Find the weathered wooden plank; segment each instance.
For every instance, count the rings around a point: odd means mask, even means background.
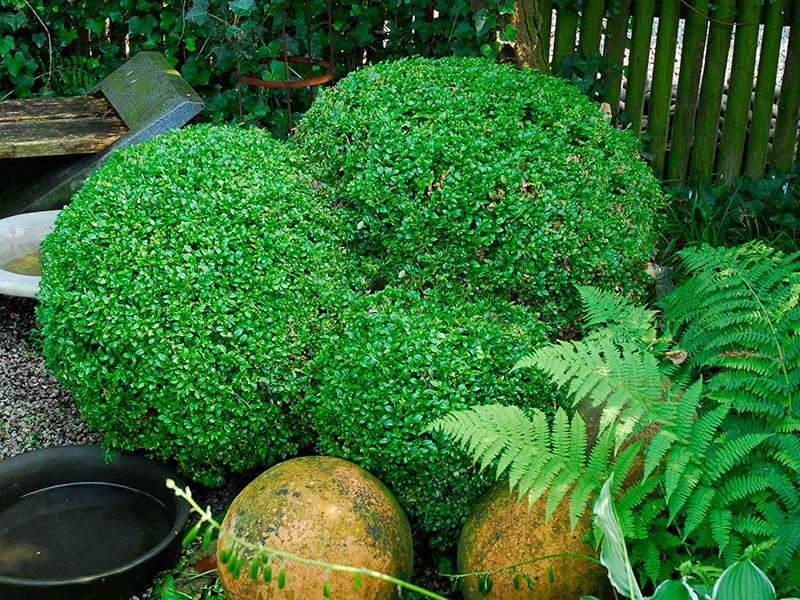
[[[617,13],[610,17],[608,22],[604,48],[604,58],[612,67],[601,74],[601,82],[607,91],[607,100],[611,107],[614,115],[618,115],[621,92],[621,72],[614,67],[621,67],[627,42],[628,22],[631,0],[619,0]]]
[[[754,0],[740,0],[737,17],[737,25],[728,95],[719,154],[717,171],[724,182],[731,187],[735,178],[741,175],[743,154],[753,87],[753,78],[758,40],[759,20],[762,6]]]
[[[122,136],[128,130],[120,118],[112,119],[97,117],[88,117],[77,119],[62,119],[32,120],[0,123],[0,159],[73,154],[92,154],[105,148]]]
[[[798,118],[800,111],[800,0],[794,0],[794,6],[790,34],[779,101],[770,167],[775,171],[787,172],[791,168],[794,157],[794,148],[797,134]]]
[[[667,181],[683,182],[688,168],[689,155],[693,137],[701,70],[702,68],[706,34],[708,4],[706,0],[691,0],[690,9],[687,14],[678,85],[674,122],[672,131],[667,171]]]
[[[580,36],[579,48],[587,57],[599,49],[602,21],[604,10],[605,0],[587,0],[584,5],[581,13]]]
[[[576,36],[578,20],[578,12],[573,9],[567,8],[557,8],[557,15],[552,67],[552,72],[557,75],[562,65],[563,59],[574,52],[576,48]]]
[[[788,0],[775,0],[767,8],[763,37],[760,54],[750,133],[748,140],[745,173],[748,178],[755,180],[764,177],[767,159],[770,127],[774,104],[781,36],[784,18],[783,13]]]
[[[636,137],[640,136],[643,111],[645,91],[649,61],[655,3],[642,1],[634,4],[632,19],[632,27],[631,48],[627,78],[625,110],[630,115],[631,125],[631,130]]]
[[[56,119],[63,119],[87,117],[116,117],[116,113],[111,105],[106,99],[89,96],[74,96],[76,97],[53,98],[34,98],[0,101],[0,123],[27,120]]]
[[[730,47],[733,21],[736,4],[735,0],[718,0],[716,4],[717,8],[713,11],[708,36],[708,48],[706,52],[702,83],[698,102],[696,128],[691,163],[691,179],[696,181],[709,180],[712,174],[717,147],[723,90],[728,56]]]
[[[651,166],[661,175],[664,169],[668,132],[677,40],[678,22],[680,11],[680,0],[662,0],[660,8],[656,50],[647,123],[648,145],[648,152],[651,156]]]

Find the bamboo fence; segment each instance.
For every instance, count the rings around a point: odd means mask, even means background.
[[[614,116],[626,113],[633,133],[641,135],[652,167],[668,182],[721,181],[728,183],[743,175],[756,180],[769,171],[788,171],[798,158],[798,123],[800,119],[800,0],[715,0],[585,0],[581,11],[561,7],[558,0],[542,0],[544,18],[541,40],[552,57],[551,70],[558,74],[567,56],[578,51],[587,56],[598,51],[611,66],[598,74]],[[789,28],[784,60],[780,60],[781,39]],[[549,31],[554,20],[552,46]]]

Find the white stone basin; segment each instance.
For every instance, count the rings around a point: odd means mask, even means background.
[[[5,265],[15,259],[38,251],[41,243],[52,228],[60,209],[20,214],[5,218],[0,220],[0,266]],[[0,268],[0,293],[12,296],[17,296],[33,298],[38,291],[41,276],[24,275]]]

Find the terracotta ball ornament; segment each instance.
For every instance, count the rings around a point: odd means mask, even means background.
[[[269,560],[271,575],[266,582],[265,564],[259,564],[257,581],[249,574],[256,551],[241,548],[236,552],[242,562],[240,575],[235,579],[218,557],[230,550],[233,541],[223,533],[228,530],[247,542],[266,545],[311,559],[380,571],[407,581],[412,573],[413,550],[410,526],[405,514],[394,496],[383,483],[366,471],[347,461],[332,457],[310,456],[292,459],[275,465],[250,483],[234,500],[223,521],[223,530],[217,548],[218,569],[222,586],[229,600],[263,600],[275,598],[294,600],[321,598],[327,569],[273,556]],[[331,599],[388,599],[397,597],[396,585],[363,574],[356,591],[354,573],[330,571],[327,575]],[[279,584],[281,570],[285,570],[283,589]]]

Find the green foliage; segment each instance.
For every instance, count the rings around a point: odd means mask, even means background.
[[[335,87],[324,91],[306,115],[295,138],[327,182],[334,186],[351,234],[350,247],[366,257],[363,268],[375,281],[418,288],[441,285],[526,303],[559,325],[575,324],[579,310],[573,287],[580,283],[604,284],[634,296],[644,290],[640,275],[654,245],[653,214],[662,197],[648,168],[637,156],[635,139],[608,126],[597,106],[563,81],[478,58],[447,58],[435,60],[413,59],[375,65],[350,74]]]
[[[578,415],[568,427],[564,416],[554,422],[548,434],[536,420],[531,424],[542,442],[517,455],[493,441],[494,429],[481,436],[481,424],[470,414],[455,413],[432,426],[471,444],[474,456],[485,463],[492,452],[504,452],[512,473],[519,472],[520,490],[535,494],[547,487],[556,499],[565,494],[559,483],[572,480],[577,483],[569,495],[572,520],[585,509],[585,497],[598,493],[599,483],[617,468],[597,448],[613,447],[614,460],[628,465],[630,445],[649,427],[651,438],[643,454],[642,477],[627,489],[620,488],[619,515],[624,534],[630,538],[637,568],[654,582],[664,578],[686,559],[699,559],[710,565],[731,564],[750,546],[767,544],[758,565],[774,574],[779,587],[787,591],[800,588],[796,566],[800,556],[800,412],[795,394],[800,376],[800,254],[786,255],[756,244],[733,250],[705,248],[680,252],[690,279],[661,302],[665,334],[658,338],[654,315],[624,304],[607,326],[576,342],[561,342],[539,349],[518,365],[545,370],[578,404],[587,399],[600,410],[597,445],[587,444],[587,461],[572,447],[586,439]],[[597,292],[583,294],[593,323],[611,314],[612,294]],[[509,409],[489,407],[480,410],[506,415]],[[521,417],[512,415],[515,429],[526,426]],[[584,479],[591,488],[588,493],[580,484]]]
[[[100,79],[124,62],[127,51],[132,55],[142,50],[155,50],[164,54],[206,101],[204,117],[221,124],[239,116],[237,84],[233,75],[237,58],[244,74],[267,80],[284,79],[283,63],[261,64],[264,59],[283,56],[281,5],[285,6],[288,53],[308,56],[304,0],[256,2],[249,0],[204,0],[155,2],[151,0],[83,0],[76,2],[41,0],[27,4],[19,0],[0,0],[0,100],[9,95],[23,97],[33,94],[73,95],[86,87],[58,74],[63,68],[61,61],[97,61],[91,76]],[[378,61],[404,56],[480,55],[503,26],[502,15],[513,12],[513,0],[488,0],[485,7],[475,12],[468,0],[440,1],[418,0],[384,0],[380,2],[345,1],[331,3],[335,61],[340,75],[363,65],[365,61]],[[245,85],[242,89],[243,119],[261,122],[276,131],[286,132],[287,124],[284,96]],[[309,3],[313,22],[310,55],[328,60],[330,43],[326,21],[327,2],[314,0]],[[303,113],[314,98],[308,89],[298,89],[293,93],[293,110]]]
[[[303,407],[317,433],[317,451],[352,460],[381,479],[393,490],[409,516],[413,528],[426,533],[432,546],[442,549],[454,543],[469,506],[488,487],[489,477],[479,475],[461,449],[438,434],[420,436],[420,431],[430,421],[451,411],[492,401],[517,405],[526,410],[554,402],[553,387],[534,371],[509,373],[515,357],[531,344],[540,344],[547,340],[543,326],[522,307],[495,300],[470,300],[454,297],[428,296],[394,288],[357,299],[340,317],[336,327],[323,332],[322,348],[313,361],[313,374],[319,382]]]
[[[621,594],[634,600],[698,600],[703,597],[712,600],[776,600],[775,587],[765,573],[754,564],[747,553],[714,578],[713,586],[685,575],[680,580],[668,579],[662,582],[656,587],[653,595],[646,599],[643,595],[636,579],[626,546],[621,524],[615,510],[611,492],[614,474],[603,485],[594,506],[595,523],[603,534],[600,560],[608,570],[609,578],[616,590]],[[597,600],[592,597],[586,597],[581,600]],[[681,565],[682,572],[685,565]]]
[[[670,190],[673,200],[665,215],[664,239],[672,241],[663,254],[668,254],[676,247],[703,245],[732,247],[754,240],[760,240],[787,253],[800,249],[800,162],[793,167],[792,172],[784,174],[771,174],[755,182],[739,178],[731,191],[724,185],[714,185],[703,183],[678,187]]]
[[[205,126],[181,129],[115,154],[89,180],[60,215],[43,245],[44,271],[37,310],[43,352],[49,369],[67,386],[88,422],[102,431],[106,445],[119,450],[144,449],[160,459],[174,459],[191,478],[217,484],[224,469],[241,470],[296,452],[298,429],[290,420],[288,405],[293,397],[306,391],[302,374],[326,316],[346,298],[340,250],[335,236],[340,224],[325,208],[318,185],[303,173],[304,165],[284,147],[260,130]]]

